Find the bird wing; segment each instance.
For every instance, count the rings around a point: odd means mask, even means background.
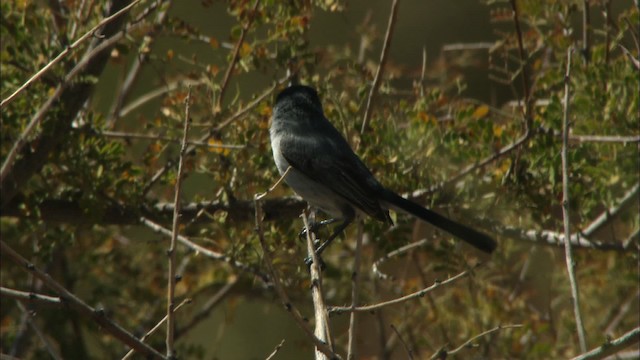
[[[313,180],[326,186],[353,206],[375,218],[387,222],[391,221],[387,211],[382,208],[379,201],[379,197],[383,188],[368,169],[351,149],[340,133],[331,126],[331,128],[323,128],[315,132],[313,137],[307,134],[283,135],[280,145],[282,154],[291,166]]]

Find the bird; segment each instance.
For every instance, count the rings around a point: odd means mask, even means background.
[[[497,243],[491,236],[450,219],[401,196],[381,184],[358,156],[354,152],[346,140],[325,116],[317,90],[309,86],[296,84],[286,87],[277,95],[273,108],[270,129],[270,140],[275,164],[280,174],[284,175],[284,182],[313,207],[321,210],[334,218],[325,222],[342,221],[335,228],[332,233],[315,251],[319,256],[329,244],[353,222],[358,215],[365,215],[393,226],[389,213],[390,209],[409,214],[442,230],[486,253],[491,253],[497,248]]]

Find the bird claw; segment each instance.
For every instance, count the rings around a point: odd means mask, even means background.
[[[318,261],[318,267],[320,271],[322,271],[326,269],[326,264],[323,260],[319,255],[316,255],[316,257]],[[308,269],[310,270],[310,268],[313,263],[313,259],[311,256],[307,256],[306,258],[305,256],[304,262]]]

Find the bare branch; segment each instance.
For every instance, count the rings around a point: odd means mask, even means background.
[[[422,297],[436,289],[454,282],[469,275],[468,271],[464,271],[444,281],[436,281],[433,285],[408,295],[380,303],[352,308],[353,307],[345,307],[337,306],[329,308],[329,314],[339,314],[347,312],[369,312],[377,310],[387,306],[398,304],[409,300]]]
[[[589,0],[583,0],[583,21],[582,25],[583,29],[583,37],[582,52],[583,58],[586,64],[590,63],[591,53],[590,28],[591,28],[590,13],[589,4]]]
[[[457,174],[444,181],[433,186],[428,189],[424,189],[413,191],[410,195],[411,197],[416,198],[432,193],[454,183],[469,174],[475,171],[483,168],[500,158],[518,149],[527,143],[531,136],[532,132],[527,132],[513,143],[504,147],[494,154],[487,157],[479,162],[469,165],[463,169]]]
[[[48,354],[55,360],[62,360],[61,356],[44,334],[40,328],[32,319],[33,314],[19,301],[17,303],[18,308],[24,313],[26,314],[26,318],[27,322],[44,346]]]
[[[472,345],[473,342],[480,338],[504,329],[520,328],[524,326],[520,324],[516,324],[514,325],[500,325],[496,327],[481,333],[471,338],[455,349],[451,351],[447,351],[443,349],[433,354],[430,359],[432,360],[442,358],[446,358],[450,355],[454,355],[466,348]]]
[[[569,129],[570,80],[571,62],[573,49],[571,46],[567,51],[567,62],[564,83],[565,81],[564,109],[562,147],[561,155],[562,159],[562,178],[563,198],[562,203],[564,230],[565,239],[571,237],[569,208],[570,204],[569,195],[568,149],[569,143],[568,139]],[[565,241],[565,257],[574,309],[574,313],[581,351],[586,353],[587,349],[586,337],[580,310],[580,304],[578,286],[575,274],[575,264],[572,250],[571,241]]]
[[[603,359],[620,351],[631,345],[636,344],[640,341],[640,327],[636,327],[617,339],[608,342],[590,351],[573,358],[572,360],[594,360]]]
[[[527,134],[531,133],[533,123],[532,104],[530,90],[528,69],[527,65],[528,61],[523,42],[523,36],[520,24],[518,8],[517,9],[516,0],[510,0],[513,14],[513,18],[517,37],[520,60],[522,84],[524,96],[524,101],[523,114],[525,118],[526,132]]]
[[[263,250],[264,261],[272,280],[272,284],[286,311],[291,314],[295,322],[308,338],[312,340],[316,348],[331,359],[340,359],[340,357],[324,342],[315,336],[307,324],[299,310],[294,306],[281,283],[273,266],[273,262],[264,234],[262,221],[263,215],[262,213],[261,202],[256,194],[255,207],[256,210],[255,215],[256,227],[260,244]]]
[[[176,239],[191,250],[217,261],[222,261],[228,264],[232,267],[252,274],[260,278],[263,282],[268,283],[269,280],[267,275],[256,269],[238,261],[226,255],[213,251],[194,243],[187,238],[179,234]],[[172,236],[172,232],[158,224],[146,218],[143,217],[139,220],[142,224],[154,230],[167,236]]]
[[[118,92],[112,105],[106,124],[106,128],[112,128],[121,115],[121,110],[124,102],[130,93],[141,69],[144,62],[146,62],[151,52],[149,50],[153,43],[156,37],[155,35],[164,23],[167,17],[167,14],[172,4],[171,0],[167,0],[167,6],[161,11],[157,13],[155,21],[151,30],[146,33],[139,47],[139,51],[132,64],[122,86],[118,88]],[[156,0],[157,5],[164,0]]]
[[[403,339],[400,334],[400,333],[396,327],[392,324],[390,326],[402,344],[404,348],[407,353],[407,357],[411,360],[415,359],[414,358],[413,353],[411,349],[408,345]]]
[[[67,304],[83,315],[91,319],[99,324],[101,328],[126,345],[147,356],[162,359],[166,359],[160,352],[143,343],[129,332],[108,318],[103,310],[96,309],[88,305],[56,281],[48,274],[39,269],[16,252],[9,246],[4,241],[0,240],[0,248],[3,254],[19,265],[24,267],[28,272],[40,280],[48,287],[59,294],[60,298]]]
[[[185,105],[185,115],[182,142],[179,157],[178,169],[175,187],[174,207],[171,239],[170,246],[167,252],[168,258],[168,273],[167,304],[167,332],[166,336],[167,358],[175,358],[174,341],[175,322],[174,315],[174,311],[175,275],[175,254],[177,238],[179,231],[180,216],[181,196],[181,187],[184,169],[184,160],[186,153],[188,133],[191,120],[190,114],[191,88],[189,85]]]
[[[210,298],[190,320],[187,324],[177,329],[175,333],[175,337],[176,339],[181,337],[187,333],[198,324],[203,320],[208,317],[212,310],[229,294],[231,289],[236,285],[238,281],[238,277],[234,276]]]
[[[329,348],[333,350],[333,345],[328,318],[327,309],[324,301],[324,297],[322,289],[322,280],[320,268],[320,261],[314,246],[315,234],[310,230],[306,213],[303,211],[302,216],[306,232],[308,256],[313,260],[309,268],[311,281],[312,299],[314,309],[315,327],[314,335],[321,341],[327,344]],[[316,348],[315,360],[326,360],[327,358],[323,352]]]
[[[367,100],[364,117],[360,133],[363,134],[367,127],[371,116],[374,98],[378,90],[386,62],[391,43],[391,40],[397,16],[397,11],[399,0],[393,0],[391,7],[385,39],[381,53],[379,63]]]
[[[272,360],[282,347],[284,345],[285,339],[283,339],[275,348],[273,352],[265,359],[267,360]]]
[[[235,46],[231,60],[224,75],[220,88],[220,92],[216,100],[216,104],[214,110],[214,115],[220,112],[222,108],[222,102],[232,74],[239,59],[240,50],[243,44],[247,33],[256,15],[260,2],[260,0],[256,0],[253,7],[249,13],[248,18],[247,24],[243,25],[240,36],[237,41]]]
[[[357,225],[357,233],[353,269],[352,276],[351,274],[352,289],[351,298],[352,296],[351,307],[352,309],[357,308],[359,301],[359,290],[361,277],[360,273],[361,269],[362,245],[364,234],[364,227],[362,221],[360,220]],[[351,360],[357,357],[356,340],[357,317],[355,312],[351,312],[350,317],[348,336],[348,352],[347,359]]]
[[[46,295],[36,293],[32,292],[26,292],[12,289],[4,287],[0,287],[0,296],[8,298],[11,298],[22,301],[35,303],[49,305],[62,305],[62,300],[58,297],[54,297]]]
[[[165,315],[159,322],[140,339],[142,342],[146,341],[149,337],[151,335],[167,321],[167,316]],[[188,298],[184,299],[181,303],[177,305],[173,311],[176,312],[182,307],[187,304],[191,304],[192,300]],[[131,349],[122,359],[122,360],[126,360],[131,358],[135,352],[135,349]]]
[[[112,131],[102,131],[98,133],[104,136],[113,138],[136,139],[158,140],[176,143],[180,143],[182,141],[179,139],[161,135],[138,133],[132,133]],[[218,149],[232,149],[237,150],[246,148],[246,145],[237,145],[219,144],[206,142],[194,141],[191,140],[186,142],[188,145]]]

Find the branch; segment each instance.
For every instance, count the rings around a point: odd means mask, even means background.
[[[176,143],[181,143],[181,139],[174,138],[167,136],[158,135],[154,134],[134,133],[121,132],[113,131],[102,131],[97,134],[107,137],[114,138],[121,138],[129,140],[134,139],[140,139],[160,141],[164,141]],[[232,145],[211,143],[207,142],[193,141],[187,141],[186,144],[194,146],[211,148],[224,149],[235,149],[233,150],[243,149],[247,147],[246,145]]]
[[[589,0],[583,0],[583,25],[582,23],[583,29],[583,43],[582,54],[586,64],[588,64],[590,60],[591,56],[591,50],[590,31],[591,24],[590,17],[589,4]]]
[[[477,170],[482,169],[491,163],[519,148],[526,144],[532,135],[532,132],[527,132],[513,143],[504,147],[494,154],[487,157],[479,162],[467,166],[457,174],[448,179],[433,186],[428,189],[423,189],[414,191],[409,195],[413,198],[418,198],[435,192],[459,180],[465,176]]]
[[[119,117],[127,116],[129,113],[154,99],[184,87],[185,85],[190,86],[199,86],[207,83],[203,80],[193,80],[188,78],[186,79],[182,79],[168,83],[162,86],[141,95],[130,102],[119,111]]]
[[[19,94],[35,81],[45,74],[48,70],[59,62],[68,54],[86,40],[93,37],[101,27],[113,21],[139,3],[142,0],[134,0],[128,5],[124,7],[112,15],[108,16],[102,20],[95,26],[66,48],[57,56],[30,78],[21,86],[8,97],[0,102],[0,109],[4,108],[9,103],[15,99]]]
[[[291,314],[295,322],[308,338],[312,340],[316,348],[331,359],[340,359],[340,357],[324,342],[314,335],[314,334],[308,326],[300,312],[293,304],[285,291],[273,266],[273,262],[264,234],[262,220],[263,217],[261,203],[258,194],[255,198],[255,214],[256,228],[260,244],[263,250],[264,261],[272,280],[272,284],[286,311]]]
[[[361,269],[362,245],[364,234],[364,229],[362,221],[358,221],[357,233],[353,269],[351,277],[352,289],[351,298],[352,296],[351,305],[351,309],[355,309],[358,305],[359,301],[359,290],[361,277],[360,273]],[[351,312],[350,317],[348,336],[348,352],[347,359],[352,360],[356,358],[356,337],[357,321],[356,312]]]
[[[469,275],[469,271],[464,271],[444,281],[436,281],[433,285],[405,296],[379,303],[370,305],[357,307],[347,307],[335,306],[329,308],[329,314],[339,314],[347,312],[369,312],[377,310],[387,306],[398,304],[409,300],[422,297],[436,289],[454,282],[459,279]]]
[[[33,320],[32,318],[33,314],[25,308],[24,304],[18,301],[17,305],[20,309],[26,316],[27,322],[32,329],[35,333],[42,343],[48,354],[55,360],[62,360],[62,358],[58,352],[51,344],[47,337],[43,333],[41,330]]]
[[[187,324],[179,328],[175,332],[175,338],[177,339],[181,337],[189,331],[203,320],[207,318],[211,312],[230,292],[230,291],[238,281],[238,277],[233,277],[208,300],[201,308],[191,319]]]
[[[573,358],[572,360],[594,360],[603,359],[620,351],[633,344],[640,342],[640,326],[635,328],[617,339],[608,342],[590,351]]]
[[[178,169],[175,187],[174,207],[172,227],[172,232],[170,246],[167,252],[168,258],[168,269],[167,310],[167,332],[166,337],[167,357],[171,359],[175,357],[174,342],[175,321],[174,316],[174,312],[175,276],[175,254],[177,238],[179,231],[181,196],[181,187],[184,169],[184,160],[186,153],[187,142],[189,127],[191,122],[190,113],[191,87],[189,85],[185,105],[185,114],[182,143],[180,151]]]
[[[26,292],[12,289],[4,287],[0,287],[0,296],[28,302],[41,304],[48,305],[62,305],[63,303],[61,297],[54,297],[42,294],[31,292]]]
[[[171,0],[167,0],[167,6],[157,14],[155,22],[153,25],[152,29],[144,34],[142,42],[138,48],[139,51],[132,64],[122,86],[118,88],[119,93],[116,96],[109,113],[110,115],[106,122],[108,128],[112,128],[121,115],[121,110],[125,100],[129,95],[133,87],[144,62],[146,62],[151,53],[150,49],[155,39],[155,36],[158,31],[163,25],[167,17],[167,14],[172,4]],[[164,0],[157,0],[155,4],[159,4]]]
[[[309,268],[311,281],[312,299],[314,309],[315,329],[314,333],[317,338],[324,343],[333,351],[333,347],[329,324],[327,311],[322,290],[322,281],[319,256],[316,253],[314,245],[315,237],[310,230],[308,221],[305,211],[302,215],[304,225],[306,230],[307,246],[307,251],[312,262]],[[315,360],[326,360],[327,358],[323,352],[316,348]]]
[[[275,348],[273,352],[265,359],[268,360],[272,360],[278,352],[282,347],[284,345],[285,339],[283,339]]]
[[[380,271],[379,268],[381,265],[389,259],[405,253],[414,248],[419,247],[425,245],[428,241],[428,239],[424,239],[409,244],[401,247],[386,254],[375,262],[372,266],[373,272],[381,279],[390,279],[390,276]]]
[[[524,108],[524,113],[526,129],[527,134],[531,132],[533,123],[532,104],[530,91],[529,78],[527,67],[527,58],[524,47],[523,41],[523,37],[520,25],[518,9],[516,4],[516,0],[510,0],[511,8],[512,6],[513,17],[518,43],[519,54],[522,72],[521,73],[525,104]]]
[[[503,329],[520,328],[524,326],[520,324],[516,324],[514,325],[500,325],[496,327],[481,333],[471,338],[455,349],[451,351],[447,351],[443,349],[433,354],[430,359],[432,360],[437,359],[446,359],[450,355],[454,355],[466,348],[471,346],[473,342],[480,338],[498,331]]]
[[[152,205],[145,204],[128,206],[108,205],[97,214],[93,214],[76,201],[71,200],[55,199],[44,200],[26,211],[19,206],[23,200],[17,196],[9,205],[0,211],[0,216],[37,219],[46,222],[55,222],[75,224],[92,224],[115,225],[140,224],[140,216],[159,224],[170,224],[174,208],[174,203],[159,203]],[[186,204],[182,206],[181,217],[185,222],[208,223],[208,219],[199,215],[204,212],[211,214],[222,212],[227,213],[229,222],[246,222],[253,218],[255,210],[253,201],[245,200],[237,200],[231,203],[220,201],[210,201]],[[300,198],[292,196],[265,200],[263,206],[266,221],[278,219],[295,219],[306,206],[305,202]]]
[[[191,250],[217,261],[222,261],[239,270],[250,273],[260,278],[263,282],[268,283],[269,279],[267,275],[256,269],[250,266],[240,262],[226,255],[213,251],[194,243],[187,238],[179,234],[176,239]],[[166,236],[172,236],[172,231],[169,230],[157,224],[150,220],[143,217],[139,220],[144,225]]]
[[[397,11],[399,0],[393,0],[390,13],[384,42],[377,70],[368,97],[363,121],[360,133],[363,134],[367,127],[371,116],[374,98],[378,90],[386,62],[391,43],[394,27],[397,16]]]
[[[241,34],[234,48],[232,58],[226,71],[223,78],[220,88],[220,92],[216,100],[214,111],[214,116],[221,111],[222,107],[222,102],[232,74],[239,59],[240,50],[250,27],[254,19],[258,9],[261,0],[256,0],[253,7],[248,15],[248,21],[246,25],[242,26]]]
[[[149,337],[151,335],[162,325],[167,321],[167,316],[165,315],[159,322],[140,339],[142,342],[146,341]],[[192,300],[188,298],[186,299],[185,299],[179,304],[175,307],[174,312],[178,311],[181,307],[187,304],[191,304]],[[136,350],[132,349],[123,356],[122,360],[126,360],[131,358],[135,352],[135,351]]]
[[[16,252],[3,241],[0,239],[0,248],[3,254],[8,257],[17,264],[24,267],[28,272],[43,282],[48,287],[59,294],[62,301],[83,315],[98,323],[102,329],[126,345],[147,356],[162,359],[166,359],[161,353],[140,341],[140,340],[106,316],[105,311],[96,309],[88,305],[56,281],[48,274],[39,269]]]
[[[562,163],[562,182],[563,196],[562,203],[564,230],[565,239],[571,237],[569,206],[570,208],[569,191],[568,149],[569,119],[570,97],[570,79],[571,63],[573,48],[569,47],[567,51],[567,60],[566,71],[564,79],[565,84],[564,107],[563,126],[562,149],[561,153]],[[571,245],[571,241],[565,241],[565,257],[574,309],[574,313],[581,351],[586,353],[587,347],[585,331],[580,310],[580,303],[578,286],[575,274],[575,264]]]

